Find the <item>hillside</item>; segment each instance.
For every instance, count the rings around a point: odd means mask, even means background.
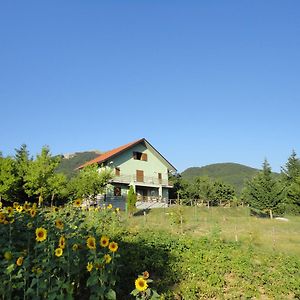
[[[201,167],[192,167],[185,170],[181,174],[183,178],[189,181],[198,176],[207,176],[213,179],[217,179],[235,186],[238,193],[241,192],[244,185],[244,182],[250,179],[260,171],[254,168],[239,164],[235,163],[216,163],[218,164],[213,164]]]
[[[87,151],[83,152],[78,152],[70,154],[64,155],[59,165],[56,170],[56,172],[60,172],[65,174],[68,178],[72,177],[76,173],[75,169],[84,163],[88,161],[93,159],[101,154],[101,152],[97,151]]]

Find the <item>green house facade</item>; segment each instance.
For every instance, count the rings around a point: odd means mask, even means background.
[[[130,185],[133,187],[137,195],[137,200],[143,202],[152,202],[167,203],[169,198],[169,189],[173,187],[169,182],[169,174],[177,171],[175,167],[154,148],[147,140],[143,138],[128,144],[119,147],[105,153],[86,163],[79,168],[95,163],[99,164],[99,169],[108,167],[112,169],[115,177],[112,179],[104,197],[108,202],[118,202],[118,206],[124,207],[126,198]]]

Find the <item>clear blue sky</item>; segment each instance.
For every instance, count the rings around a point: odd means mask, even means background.
[[[53,154],[94,149],[107,150],[144,137],[181,171],[188,167],[205,165],[218,162],[236,162],[259,168],[266,157],[275,172],[286,162],[293,149],[300,155],[300,1],[253,0],[245,1],[139,1],[38,1],[17,1],[1,1],[0,6],[0,150],[5,155],[14,155],[14,149],[26,142],[32,155],[38,153],[43,145],[49,145]]]

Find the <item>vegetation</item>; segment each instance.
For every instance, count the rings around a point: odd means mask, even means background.
[[[126,231],[118,233],[121,246],[120,255],[127,258],[127,263],[119,269],[124,279],[120,285],[122,292],[127,291],[133,278],[140,269],[148,270],[154,280],[153,286],[161,295],[163,299],[247,299],[298,299],[300,278],[299,274],[300,260],[298,245],[300,241],[300,217],[291,217],[289,222],[251,217],[249,208],[188,207],[182,206],[184,223],[174,223],[172,214],[177,211],[177,207],[166,209],[152,209],[147,216],[137,216],[126,221]]]
[[[180,203],[170,208],[151,210],[141,214],[132,215],[136,198],[132,186],[128,196],[130,217],[110,205],[83,210],[81,197],[93,198],[100,192],[105,190],[112,175],[110,170],[105,169],[99,173],[98,166],[92,165],[84,169],[70,180],[63,173],[56,173],[60,158],[52,156],[48,147],[44,147],[35,158],[31,157],[23,144],[14,157],[0,157],[0,239],[2,247],[0,254],[0,296],[4,299],[115,299],[157,299],[159,293],[161,299],[233,299],[237,298],[260,299],[298,299],[300,295],[300,258],[299,253],[300,221],[299,216],[290,216],[300,212],[300,163],[294,150],[280,175],[274,176],[268,163],[264,161],[262,170],[249,179],[240,197],[232,185],[207,176],[197,177],[190,182],[179,176],[172,178],[175,187],[174,192]],[[254,210],[260,213],[285,214],[288,218],[283,220],[253,217],[250,212]],[[64,204],[58,208],[50,205],[55,203]]]
[[[76,175],[78,172],[77,168],[81,165],[88,161],[89,161],[95,158],[101,154],[101,152],[97,151],[86,151],[84,152],[76,152],[68,157],[61,157],[60,163],[59,164],[56,169],[57,174],[58,173],[62,173],[68,177],[66,178],[70,178]]]
[[[117,299],[115,290],[117,263],[119,257],[118,250],[118,245],[114,240],[110,239],[108,229],[110,225],[118,221],[118,215],[112,209],[106,208],[94,211],[85,211],[80,208],[80,201],[77,200],[63,208],[41,209],[27,202],[22,205],[16,202],[11,206],[6,207],[0,211],[0,238],[1,242],[0,279],[0,291],[1,299]]]
[[[263,164],[263,170],[256,175],[253,179],[249,180],[246,187],[244,191],[244,197],[251,207],[253,207],[262,211],[269,211],[271,219],[273,215],[272,211],[279,213],[281,212],[279,206],[281,202],[282,198],[282,193],[284,189],[280,182],[276,180],[272,174],[270,165],[268,163],[266,159]]]
[[[127,196],[127,210],[130,215],[132,215],[135,210],[136,200],[137,202],[137,196],[134,190],[133,186],[130,186]]]
[[[97,164],[93,164],[88,166],[81,170],[79,174],[71,179],[69,184],[69,188],[70,194],[74,197],[84,197],[92,199],[90,200],[95,200],[97,195],[105,192],[105,188],[107,187],[109,181],[113,176],[112,170],[109,168],[104,168],[99,172],[99,168]]]
[[[259,172],[259,170],[244,165],[233,163],[220,163],[216,164],[213,164],[201,167],[193,167],[187,169],[181,173],[182,178],[183,178],[190,182],[197,177],[201,177],[206,176],[213,180],[217,180],[231,185],[235,187],[236,192],[239,194],[242,190],[244,186],[245,181],[249,180]]]

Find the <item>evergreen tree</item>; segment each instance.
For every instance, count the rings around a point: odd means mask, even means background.
[[[285,166],[281,168],[281,172],[283,179],[286,183],[290,183],[294,182],[296,178],[300,176],[300,161],[297,157],[297,155],[295,151],[293,149],[292,153],[288,159],[288,160]]]
[[[273,212],[279,212],[279,205],[281,201],[282,197],[282,188],[273,176],[270,165],[265,158],[262,171],[257,174],[257,175],[247,182],[246,187],[244,193],[244,197],[251,207],[270,213],[271,218]]]
[[[127,196],[127,211],[128,211],[130,215],[132,215],[136,208],[137,195],[136,194],[134,191],[134,190],[133,186],[130,186]]]
[[[300,187],[300,161],[297,157],[296,152],[293,150],[284,168],[282,166],[281,173],[281,183],[284,191],[283,202],[282,206],[286,213],[300,214],[300,191],[299,193]]]

